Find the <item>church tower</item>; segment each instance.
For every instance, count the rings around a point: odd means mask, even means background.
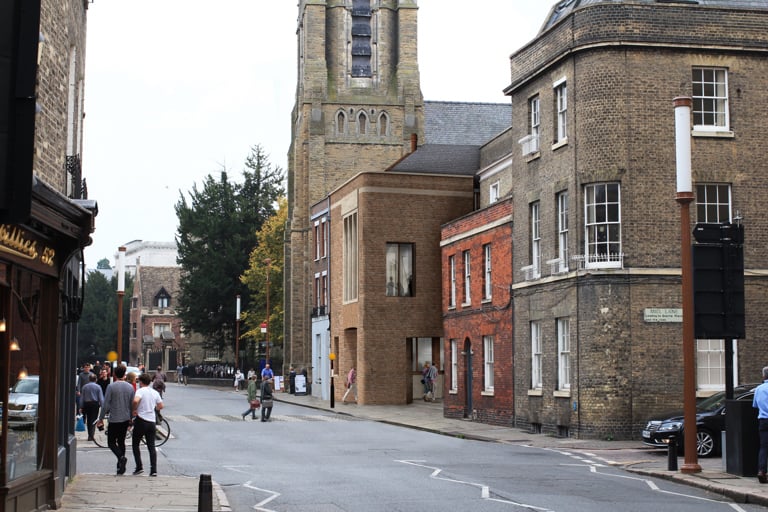
[[[300,0],[298,22],[298,76],[295,106],[292,113],[292,139],[288,162],[288,182],[289,224],[286,236],[285,269],[285,365],[313,368],[311,318],[314,302],[312,264],[315,256],[310,217],[310,207],[328,196],[331,191],[359,172],[383,170],[410,152],[412,136],[423,141],[424,117],[417,58],[417,0]]]

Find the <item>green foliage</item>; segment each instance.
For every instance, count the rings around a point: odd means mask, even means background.
[[[77,355],[78,363],[86,361],[105,360],[106,353],[117,348],[117,275],[113,276],[109,281],[102,272],[93,271],[88,273],[86,279],[83,309],[79,324],[78,351]],[[130,298],[133,294],[133,278],[129,275],[125,275],[125,291],[123,303],[123,323],[122,328],[123,352],[123,359],[126,359],[128,354]]]
[[[250,292],[240,283],[240,277],[248,267],[248,256],[258,243],[256,235],[266,220],[273,215],[277,198],[284,195],[282,169],[271,165],[261,147],[255,146],[246,160],[242,184],[231,182],[225,169],[221,171],[218,180],[208,174],[199,189],[196,183],[187,198],[182,194],[175,207],[179,223],[176,238],[178,249],[178,261],[182,267],[178,312],[186,331],[200,333],[212,344],[222,348],[227,344],[234,347],[234,325],[237,294],[241,295],[241,310],[249,308]]]
[[[280,349],[283,345],[283,283],[284,253],[283,248],[288,209],[286,197],[281,197],[278,201],[278,211],[264,223],[261,230],[257,234],[257,244],[250,255],[248,268],[240,279],[250,292],[251,298],[250,306],[244,312],[243,317],[244,331],[241,338],[257,341],[262,340],[264,336],[260,331],[260,324],[267,319],[267,273],[269,273],[269,338],[271,346]]]

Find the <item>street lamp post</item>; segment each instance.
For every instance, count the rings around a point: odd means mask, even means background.
[[[125,262],[126,246],[120,246],[118,250],[118,270],[117,293],[117,365],[122,364],[122,349],[123,341],[122,337],[123,315],[123,302],[125,291]]]
[[[265,359],[266,357],[265,363],[271,364],[270,359],[270,349],[269,332],[270,310],[270,271],[271,259],[267,258],[263,261],[266,265],[266,327],[265,344],[266,348]]]
[[[694,199],[691,174],[691,145],[690,118],[692,103],[691,97],[678,97],[673,100],[675,112],[676,167],[677,189],[676,200],[680,206],[681,240],[682,301],[683,317],[683,362],[684,378],[683,387],[685,435],[684,440],[684,463],[680,469],[682,473],[696,473],[701,471],[697,456],[695,370],[693,276],[690,217],[690,204]]]
[[[329,355],[330,363],[330,407],[335,409],[335,397],[334,376],[334,361],[336,357],[335,353],[331,352]]]
[[[239,329],[240,327],[241,299],[240,295],[236,295],[236,305],[235,328],[235,365],[235,369],[239,368],[239,350],[240,336]]]

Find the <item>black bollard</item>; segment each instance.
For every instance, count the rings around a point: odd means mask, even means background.
[[[677,456],[677,441],[675,436],[671,436],[669,441],[668,448],[668,471],[678,471]]]
[[[198,512],[212,512],[212,486],[211,475],[207,474],[201,474],[199,483]]]

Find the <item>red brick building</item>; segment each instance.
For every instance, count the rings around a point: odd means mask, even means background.
[[[441,235],[443,297],[445,369],[444,376],[444,412],[447,417],[470,418],[483,422],[506,425],[513,419],[513,398],[514,384],[512,326],[512,235],[513,203],[511,199],[505,199],[443,225]]]

